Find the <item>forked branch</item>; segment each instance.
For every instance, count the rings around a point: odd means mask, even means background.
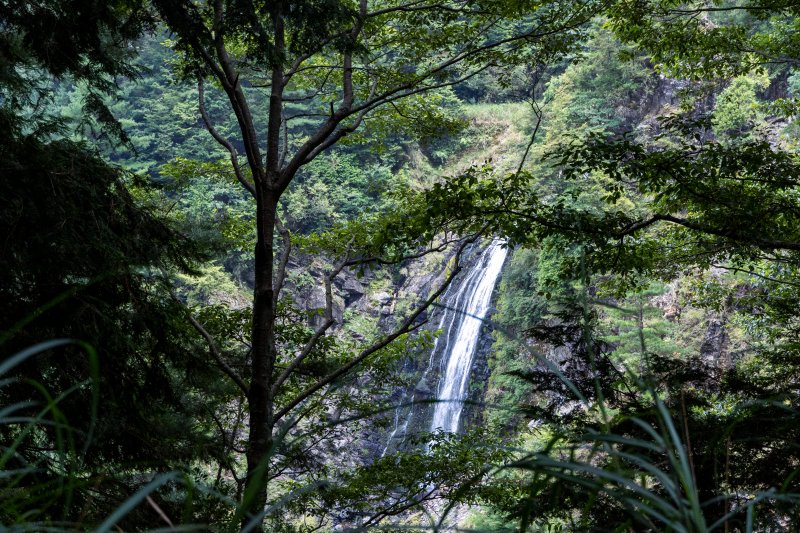
[[[232,143],[219,133],[214,127],[206,110],[204,98],[204,83],[202,79],[198,79],[198,84],[199,106],[200,113],[206,128],[215,140],[228,151],[233,169],[236,177],[240,183],[249,193],[255,197],[256,192],[254,187],[244,176],[239,165],[237,153]]]

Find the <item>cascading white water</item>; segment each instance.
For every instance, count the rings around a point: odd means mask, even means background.
[[[499,240],[494,240],[481,254],[473,267],[459,283],[451,285],[442,296],[443,311],[436,327],[443,333],[434,340],[427,367],[421,377],[420,383],[425,383],[438,354],[441,360],[442,375],[437,388],[437,400],[446,400],[436,404],[431,430],[440,429],[451,432],[457,431],[469,377],[482,323],[488,312],[492,293],[508,251]],[[414,410],[410,409],[402,416],[408,404],[414,405],[417,400],[417,390],[403,397],[402,404],[395,409],[393,429],[380,456],[384,457],[392,446],[396,446],[405,439]]]
[[[507,255],[507,250],[501,241],[495,239],[484,251],[474,267],[460,285],[457,293],[450,300],[439,327],[443,329],[442,337],[446,343],[442,358],[443,375],[440,379],[437,394],[437,399],[431,425],[432,432],[439,429],[449,432],[457,432],[464,403],[467,397],[467,387],[482,324],[490,308],[491,296]]]

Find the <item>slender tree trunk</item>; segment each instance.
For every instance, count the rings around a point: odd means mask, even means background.
[[[273,445],[274,401],[272,388],[273,372],[277,356],[275,333],[276,309],[273,264],[275,231],[278,201],[282,191],[275,187],[280,177],[279,150],[283,103],[283,77],[284,31],[282,14],[283,6],[281,2],[274,2],[270,9],[274,28],[275,57],[271,57],[272,69],[272,82],[266,140],[266,170],[261,175],[256,168],[252,168],[256,183],[257,242],[255,252],[255,281],[253,303],[253,320],[251,382],[248,396],[249,406],[249,435],[247,451],[247,485],[258,490],[245,507],[244,512],[255,514],[261,513],[268,500],[268,487],[269,463]],[[259,522],[258,532],[263,530],[263,521]]]
[[[257,242],[255,252],[255,281],[253,301],[252,356],[251,371],[251,381],[248,394],[249,410],[249,433],[247,453],[247,485],[250,491],[257,488],[257,492],[243,511],[254,514],[261,512],[267,500],[267,486],[268,466],[273,440],[272,430],[273,426],[274,404],[271,392],[273,371],[277,353],[274,327],[276,311],[273,296],[273,247],[277,200],[277,195],[263,184],[257,185]]]

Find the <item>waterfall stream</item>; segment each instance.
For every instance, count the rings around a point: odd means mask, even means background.
[[[463,403],[466,399],[470,373],[479,338],[481,327],[490,307],[492,293],[506,257],[507,250],[500,241],[494,240],[483,252],[473,268],[462,282],[453,300],[448,303],[442,321],[442,326],[447,325],[442,334],[446,343],[441,361],[443,372],[439,381],[434,412],[431,424],[431,431],[441,429],[447,432],[458,432]]]
[[[490,308],[491,296],[507,255],[507,250],[499,239],[495,239],[480,255],[472,267],[460,281],[451,285],[442,297],[442,312],[436,328],[443,332],[437,337],[431,350],[427,367],[420,379],[420,384],[427,383],[428,376],[436,361],[440,361],[440,377],[436,391],[436,400],[430,430],[441,429],[448,432],[458,432],[464,401],[467,397],[469,378],[483,322]],[[413,408],[403,416],[403,406],[395,409],[393,429],[381,456],[385,455],[391,446],[404,438],[414,412]],[[420,385],[410,394],[410,404],[414,405]],[[403,402],[409,399],[408,393]]]

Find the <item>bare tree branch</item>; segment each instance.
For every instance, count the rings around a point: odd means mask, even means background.
[[[439,11],[469,15],[474,15],[489,14],[484,10],[472,9],[464,7],[453,7],[446,4],[437,2],[426,4],[425,0],[413,2],[408,4],[400,5],[389,8],[382,9],[368,13],[368,17],[372,18],[396,12],[404,12]]]
[[[266,147],[266,167],[269,174],[268,180],[269,186],[273,187],[280,178],[280,143],[281,127],[284,115],[283,93],[285,88],[284,81],[284,70],[281,64],[272,65],[270,97],[269,97]],[[283,17],[281,12],[282,4],[276,3],[274,8],[277,12],[273,13],[273,24],[274,48],[279,55],[285,51],[285,30]]]
[[[250,182],[248,182],[242,173],[238,161],[237,153],[232,143],[223,137],[213,126],[206,110],[204,99],[204,83],[201,77],[198,81],[199,107],[200,113],[206,128],[215,140],[229,152],[231,163],[237,179],[244,188],[254,197],[256,193],[255,188]]]
[[[281,171],[281,176],[275,186],[280,193],[284,190],[299,168],[356,129],[368,112],[396,100],[442,87],[451,86],[464,81],[489,67],[489,63],[458,79],[446,82],[428,84],[424,82],[435,78],[449,68],[484,53],[508,44],[542,39],[548,36],[574,28],[584,23],[587,15],[581,12],[573,15],[569,20],[555,28],[543,30],[544,22],[526,32],[458,52],[405,83],[399,84],[379,94],[372,93],[361,105],[354,105],[354,94],[352,86],[352,56],[346,52],[343,71],[343,98],[341,104],[316,131],[304,143]],[[354,115],[358,117],[355,124],[339,128],[342,121]],[[361,30],[361,25],[357,24],[352,30],[355,37]]]
[[[536,118],[536,123],[528,144],[527,145],[516,172],[518,175],[522,170],[526,160],[535,141],[542,121],[543,115],[542,111],[535,99],[531,99],[531,104],[532,110]]]
[[[385,265],[390,265],[397,264],[404,261],[420,258],[431,253],[442,251],[449,246],[449,245],[463,240],[463,239],[446,239],[439,245],[425,249],[417,253],[406,255],[396,259],[385,259],[376,256],[364,257],[347,260],[344,266],[349,267],[361,264],[369,264],[369,263]]]
[[[258,146],[257,135],[248,101],[239,83],[239,75],[235,72],[224,42],[223,7],[222,2],[217,0],[214,7],[213,40],[217,58],[216,62],[198,41],[194,47],[202,56],[207,65],[214,71],[228,96],[231,103],[243,136],[243,140],[248,161],[254,180],[257,181],[261,179],[263,172],[260,150]]]
[[[346,266],[346,261],[342,261],[339,265],[332,270],[324,279],[325,291],[325,300],[324,323],[319,327],[315,331],[305,345],[274,382],[272,389],[272,395],[276,396],[280,387],[288,379],[291,374],[308,356],[317,344],[320,339],[334,323],[333,312],[332,281],[342,270]]]
[[[314,333],[303,348],[276,380],[273,386],[273,395],[276,395],[279,388],[311,352],[321,338],[335,322],[333,316],[332,283],[344,268],[362,264],[372,263],[385,265],[396,264],[406,260],[419,258],[434,252],[442,251],[450,245],[464,239],[446,240],[438,246],[426,249],[420,252],[402,257],[394,260],[388,260],[378,257],[368,257],[353,259],[344,259],[324,278],[326,302],[324,322]]]
[[[733,230],[724,229],[711,227],[668,214],[656,214],[649,218],[629,225],[617,233],[618,238],[633,234],[639,230],[662,221],[670,222],[699,232],[717,236],[745,243],[750,243],[760,248],[791,250],[800,251],[800,242],[792,241],[764,239],[742,234]]]
[[[353,123],[345,127],[341,128],[311,152],[304,161],[304,164],[310,162],[322,152],[327,149],[347,135],[357,130],[361,124],[369,110],[364,108],[358,115]],[[370,90],[370,97],[372,97],[376,90],[378,81],[376,78]]]
[[[711,264],[712,267],[718,268],[730,271],[737,272],[745,274],[759,278],[770,282],[792,286],[796,287],[800,287],[800,283],[790,282],[792,281],[778,279],[758,273],[757,272],[730,266],[726,266],[717,264]]]
[[[285,113],[285,107],[281,113],[283,132],[283,144],[280,156],[280,160],[278,165],[279,169],[284,167],[286,159],[288,155],[289,147],[289,127],[288,120]]]
[[[204,339],[209,347],[210,353],[216,362],[219,368],[232,380],[246,396],[248,392],[248,388],[243,379],[225,362],[219,349],[214,339],[208,332],[194,317],[188,309],[186,309],[186,315],[191,324],[194,328]]]
[[[322,124],[315,134],[305,142],[291,159],[285,168],[281,169],[275,183],[275,187],[280,193],[287,187],[297,171],[306,161],[306,157],[334,133],[341,121],[352,115],[351,111],[355,98],[352,75],[353,74],[352,51],[343,52],[342,81],[342,102],[338,109],[332,113],[326,122]],[[364,21],[363,14],[366,10],[366,0],[360,0],[361,15],[349,33],[350,38],[354,43],[362,30]],[[344,133],[337,138],[343,137],[347,133]]]

